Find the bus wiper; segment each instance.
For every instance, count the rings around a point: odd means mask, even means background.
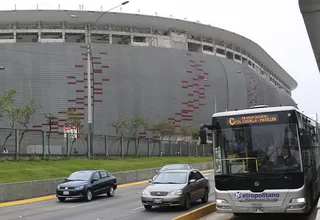
[[[269,171],[273,174],[276,174],[281,176],[285,179],[293,180],[292,179],[292,178],[281,173],[280,173],[273,171]]]
[[[241,177],[241,178],[245,177],[246,178],[250,176],[246,175],[233,175],[231,174],[229,178],[223,179],[225,180],[220,181],[220,183],[223,183],[236,178]]]

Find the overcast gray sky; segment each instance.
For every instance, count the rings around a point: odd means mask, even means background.
[[[194,21],[198,20],[202,23],[222,28],[242,35],[256,42],[270,54],[298,83],[298,87],[293,93],[293,97],[298,104],[300,109],[308,114],[320,113],[320,105],[317,94],[320,94],[320,87],[317,87],[320,81],[320,77],[302,16],[299,9],[298,0],[192,0],[163,0],[159,1],[143,0],[130,0],[129,4],[115,10],[119,12],[136,13],[152,15],[156,13],[160,16],[170,17]],[[39,9],[58,9],[59,3],[61,9],[70,9],[75,10],[79,9],[79,5],[83,5],[85,10],[100,10],[102,5],[103,10],[107,10],[121,3],[124,0],[110,0],[104,1],[92,0],[88,1],[80,0],[55,1],[51,0],[31,0],[27,1],[23,0],[15,0],[1,3],[1,10],[10,10],[14,9],[16,3],[16,9],[36,9],[38,4]]]

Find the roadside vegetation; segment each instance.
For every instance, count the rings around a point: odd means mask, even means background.
[[[76,170],[87,169],[103,169],[110,172],[125,171],[139,169],[153,168],[160,167],[166,164],[177,163],[185,163],[190,164],[194,163],[211,162],[213,157],[187,157],[177,156],[175,157],[148,157],[126,158],[125,159],[119,158],[107,160],[103,159],[79,159],[57,160],[20,161],[0,161],[0,183],[18,182],[22,181],[39,180],[55,178],[62,178],[66,177]]]

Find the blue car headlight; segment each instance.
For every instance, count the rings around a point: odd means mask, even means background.
[[[84,186],[79,186],[74,188],[76,189],[74,190],[83,190],[84,188]]]

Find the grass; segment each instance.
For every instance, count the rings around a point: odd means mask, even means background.
[[[149,157],[129,158],[121,159],[119,158],[110,160],[98,159],[78,159],[52,160],[24,161],[0,161],[0,183],[18,182],[22,181],[39,180],[54,178],[63,178],[69,176],[73,171],[84,169],[103,169],[110,172],[125,171],[139,169],[153,168],[160,167],[166,164],[177,163],[185,163],[190,164],[194,163],[209,162],[213,161],[211,157],[183,157]]]

